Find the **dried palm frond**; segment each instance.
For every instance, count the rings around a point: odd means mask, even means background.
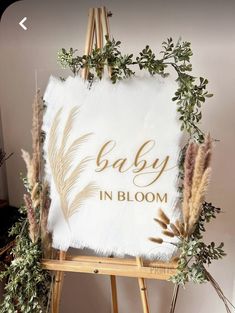
[[[92,133],[88,133],[74,140],[71,145],[67,148],[67,141],[70,135],[75,117],[78,113],[78,109],[74,106],[71,110],[67,118],[63,132],[62,139],[59,146],[58,141],[57,134],[60,121],[60,117],[62,110],[62,108],[58,110],[53,121],[49,136],[48,151],[48,156],[53,178],[57,190],[60,198],[61,208],[65,219],[68,223],[69,218],[80,208],[84,201],[94,195],[97,188],[93,182],[88,183],[75,197],[71,203],[68,202],[68,195],[73,188],[77,181],[81,176],[91,158],[87,157],[82,159],[75,168],[71,172],[73,157],[81,145],[86,142]]]

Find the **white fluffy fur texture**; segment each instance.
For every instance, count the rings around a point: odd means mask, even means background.
[[[171,238],[163,236],[160,228],[153,219],[157,216],[157,211],[160,206],[173,221],[178,217],[179,212],[176,206],[178,196],[177,191],[177,180],[178,172],[177,161],[180,149],[181,134],[175,105],[171,100],[177,87],[176,83],[170,79],[160,79],[149,77],[130,79],[113,84],[107,79],[94,83],[90,90],[81,78],[68,77],[65,82],[51,76],[44,97],[47,107],[43,124],[43,128],[46,133],[44,148],[46,163],[46,174],[51,186],[51,197],[52,201],[49,216],[49,228],[53,233],[53,247],[66,250],[70,247],[82,248],[87,247],[105,255],[112,254],[120,256],[128,255],[167,260],[173,255],[175,248],[169,242],[159,245],[150,241],[148,237],[161,237],[167,241],[172,241]],[[90,138],[78,148],[72,161],[71,172],[82,158],[89,156],[93,157],[68,195],[69,204],[73,200],[76,194],[88,183],[92,181],[97,185],[98,189],[94,195],[84,200],[82,205],[74,215],[67,222],[62,213],[59,195],[52,174],[48,158],[49,135],[53,120],[58,110],[62,108],[60,117],[57,144],[61,144],[61,138],[69,112],[74,106],[80,109],[74,120],[71,132],[67,139],[68,146],[79,136],[92,132]],[[167,168],[174,168],[163,173],[157,181],[148,187],[138,187],[133,184],[133,177],[137,174],[132,172],[133,168],[124,173],[120,173],[117,169],[109,168],[101,172],[94,171],[97,167],[95,159],[102,145],[108,140],[116,140],[116,146],[105,158],[113,161],[119,158],[127,158],[128,166],[133,162],[137,150],[146,140],[156,140],[156,145],[143,157],[150,162],[157,158],[161,161],[169,154],[170,160]],[[136,192],[168,194],[168,203],[155,202],[117,201],[117,191],[129,192],[132,201]],[[113,200],[100,200],[100,190],[113,191]],[[143,176],[145,180],[150,178],[149,174]]]

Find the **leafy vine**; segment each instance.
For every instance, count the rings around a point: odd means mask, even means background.
[[[162,43],[162,51],[160,51],[161,58],[156,58],[156,55],[148,45],[135,57],[131,54],[122,54],[120,50],[121,42],[106,38],[106,43],[103,48],[95,48],[90,55],[77,56],[77,50],[70,48],[68,51],[63,48],[58,52],[58,60],[63,68],[69,68],[75,76],[79,74],[80,70],[87,66],[89,70],[88,80],[91,85],[95,77],[101,79],[104,71],[104,67],[108,66],[111,70],[110,78],[113,83],[134,76],[135,72],[132,67],[135,66],[141,70],[147,70],[150,75],[159,75],[164,78],[169,75],[168,68],[173,67],[178,76],[176,80],[179,85],[172,100],[176,102],[179,119],[181,122],[181,130],[186,130],[197,142],[202,142],[204,137],[203,133],[197,125],[200,121],[202,117],[201,111],[201,107],[206,98],[213,96],[207,90],[208,80],[201,76],[197,82],[197,78],[189,74],[192,70],[191,58],[193,54],[191,48],[190,42],[180,40],[175,44],[171,37]]]

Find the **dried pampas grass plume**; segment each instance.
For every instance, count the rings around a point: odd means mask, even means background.
[[[191,142],[188,146],[186,152],[184,164],[184,173],[183,194],[183,203],[182,207],[184,220],[184,223],[187,224],[189,217],[189,200],[191,196],[191,191],[193,178],[193,174],[195,162],[195,160],[197,152],[197,146],[195,143]]]
[[[26,205],[27,211],[27,215],[29,226],[29,236],[32,242],[35,243],[38,239],[39,233],[39,229],[35,214],[35,211],[32,205],[32,201],[29,194],[25,194],[24,197],[25,207]]]
[[[32,188],[36,182],[35,179],[35,175],[34,166],[31,158],[29,153],[26,151],[22,149],[21,148],[22,153],[22,157],[26,165],[27,175],[27,182],[29,186],[30,187]]]
[[[33,147],[32,157],[30,157],[30,154],[22,149],[22,156],[25,162],[27,170],[27,176],[28,184],[30,189],[33,188],[36,183],[39,182],[41,174],[41,168],[42,156],[41,158],[42,153],[42,149],[41,144],[42,146],[41,137],[41,131],[43,116],[43,101],[40,95],[40,91],[38,90],[35,96],[35,97],[32,108],[33,108],[32,131],[31,130],[32,136],[32,149]]]
[[[50,235],[47,230],[47,224],[50,202],[48,188],[48,184],[42,180],[42,137],[41,128],[42,126],[44,105],[39,89],[35,96],[33,104],[32,132],[32,158],[28,152],[27,152],[22,149],[22,157],[25,162],[27,171],[27,189],[28,193],[24,195],[24,200],[27,211],[27,214],[29,226],[29,236],[32,242],[37,242],[40,236],[43,250],[45,249],[47,253],[43,255],[49,256],[51,253],[51,240]]]
[[[72,202],[69,203],[68,199],[68,195],[92,158],[88,157],[81,160],[75,168],[71,172],[73,158],[79,147],[88,140],[92,133],[88,133],[74,140],[70,146],[66,150],[68,139],[72,129],[73,122],[78,113],[78,109],[75,107],[71,109],[66,121],[65,126],[63,130],[61,143],[58,146],[58,139],[57,134],[59,126],[62,109],[59,109],[52,123],[52,126],[49,135],[48,152],[48,156],[52,174],[55,185],[60,198],[61,208],[65,219],[68,223],[69,218],[76,213],[86,200],[94,195],[97,190],[97,188],[94,182],[89,183],[77,193]]]
[[[182,210],[184,222],[184,230],[186,236],[190,236],[194,230],[201,213],[203,203],[205,199],[206,192],[208,188],[209,183],[211,174],[211,167],[210,169],[212,150],[212,140],[209,134],[205,137],[205,142],[201,144],[190,143],[186,151],[184,166],[184,176],[183,187],[184,185]]]
[[[191,210],[188,227],[189,229],[189,236],[193,231],[195,226],[200,216],[202,208],[202,203],[204,202],[206,193],[207,191],[210,180],[211,172],[211,168],[207,168],[204,173],[197,191],[194,201],[191,205]]]

